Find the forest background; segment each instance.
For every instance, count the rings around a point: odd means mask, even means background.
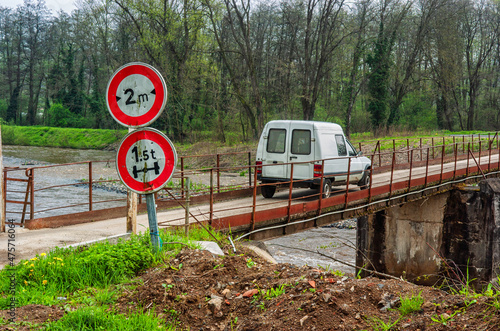
[[[353,132],[371,132],[379,136],[392,131],[424,129],[465,130],[500,130],[500,0],[277,0],[273,1],[245,0],[76,0],[76,9],[70,13],[49,11],[44,0],[27,0],[15,8],[0,7],[0,117],[9,125],[121,129],[108,113],[105,101],[106,86],[113,72],[125,63],[139,61],[154,65],[166,79],[169,94],[166,109],[154,125],[176,141],[187,143],[211,138],[222,142],[247,141],[256,138],[266,122],[273,119],[299,119],[337,122],[345,128],[347,135]]]

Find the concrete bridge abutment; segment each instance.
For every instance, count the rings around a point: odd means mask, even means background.
[[[393,206],[370,215],[358,218],[357,247],[356,266],[404,278],[416,283],[430,285],[438,284],[446,278],[464,281],[469,280],[475,286],[489,282],[500,274],[500,179],[494,178],[482,181],[476,186],[458,187],[397,206]],[[361,276],[366,276],[370,272],[360,271]]]

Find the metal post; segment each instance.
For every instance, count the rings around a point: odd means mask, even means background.
[[[190,178],[188,177],[185,178],[186,182],[186,188],[185,207],[185,234],[188,239],[189,239],[189,218],[190,200],[189,194],[190,182]]]
[[[408,163],[410,163],[410,155],[409,144],[409,140],[407,137],[407,155]]]
[[[370,204],[372,199],[372,193],[371,195],[372,191],[373,179],[373,167],[370,167],[370,178],[368,192],[369,196],[368,201]]]
[[[489,144],[488,149],[488,172],[490,172],[491,168],[490,163],[491,165],[491,156],[492,142],[489,136],[488,141],[488,146]]]
[[[252,185],[252,167],[251,152],[248,152],[248,165],[249,181],[249,187],[253,186]]]
[[[444,147],[446,144],[444,135],[442,138],[443,144]],[[445,151],[447,150],[443,149],[444,152],[447,152]]]
[[[322,209],[323,191],[324,175],[324,160],[322,160],[322,172],[320,182],[320,190],[319,201],[319,205],[318,216],[321,215]],[[316,218],[315,221],[315,225],[316,227],[317,220]]]
[[[422,142],[422,138],[420,138],[420,161],[423,161],[423,156],[422,152],[423,154]]]
[[[154,194],[146,194],[146,200],[148,216],[149,226],[150,232],[150,236],[153,249],[154,252],[158,252],[160,250],[159,243],[159,234],[157,218],[156,211],[155,199]]]
[[[464,154],[465,152],[465,137],[463,134],[462,139],[462,148]]]
[[[34,169],[31,169],[30,172],[31,181],[30,194],[30,219],[33,220],[34,218],[34,205],[35,207],[34,200]]]
[[[89,211],[92,211],[93,190],[93,186],[92,171],[92,161],[91,161],[88,163],[89,167]]]
[[[347,209],[348,200],[349,188],[350,173],[351,163],[352,158],[350,156],[348,159],[348,166],[346,182],[346,188],[345,205],[345,209]]]
[[[457,179],[456,178],[457,161],[458,151],[458,145],[455,144],[454,147],[455,160],[454,163],[454,169],[453,180]]]
[[[254,179],[253,196],[252,215],[251,220],[251,224],[250,231],[253,231],[255,227],[255,221],[256,203],[257,185],[257,167],[255,167],[254,170]]]
[[[381,167],[381,150],[380,141],[377,142],[377,143],[379,154],[378,153],[379,159],[379,167]]]
[[[217,192],[220,193],[220,167],[219,169],[220,165],[220,156],[221,155],[217,154]]]
[[[443,172],[444,166],[444,159],[445,147],[443,144],[442,149],[441,165],[440,178],[440,183],[442,183]]]
[[[392,192],[393,176],[395,164],[396,157],[396,153],[394,151],[392,159],[391,173],[390,182],[390,187],[389,198],[393,197],[392,196]]]
[[[466,176],[467,178],[469,174],[469,160],[471,151],[470,148],[471,143],[469,141],[468,146],[467,161]]]
[[[428,177],[429,160],[430,152],[429,147],[427,147],[427,154],[426,167],[425,180],[424,187],[427,187]]]
[[[433,136],[431,139],[432,153],[432,159],[436,158],[435,157],[434,141],[434,140]]]
[[[290,221],[291,215],[291,205],[292,197],[293,181],[293,177],[294,163],[292,163],[290,169],[290,174],[289,191],[288,204],[288,208],[287,223],[291,222]],[[286,227],[283,227],[283,234],[286,234]]]
[[[212,226],[213,218],[213,210],[214,198],[213,179],[213,168],[211,168],[210,171],[210,210],[209,221],[209,225]]]
[[[181,194],[184,199],[184,157],[182,156],[180,157],[181,165]]]
[[[411,151],[410,168],[409,173],[408,188],[408,192],[410,191],[411,185],[412,172],[413,160],[413,150],[414,152],[413,148]]]
[[[481,165],[481,161],[482,147],[482,143],[480,139],[479,142],[479,156],[478,160],[479,164],[478,163],[479,167]]]

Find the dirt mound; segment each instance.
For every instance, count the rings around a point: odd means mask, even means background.
[[[490,297],[453,295],[434,288],[419,286],[400,280],[383,280],[376,278],[357,279],[346,277],[340,274],[308,267],[298,267],[288,264],[270,264],[242,246],[238,254],[230,254],[226,247],[224,257],[215,257],[207,251],[195,250],[184,250],[168,263],[148,270],[139,277],[139,282],[134,281],[126,287],[111,310],[125,314],[141,311],[153,311],[161,318],[173,324],[181,330],[385,330],[500,330],[499,300]],[[64,315],[63,303],[59,306],[28,305],[17,309],[17,319],[23,323],[16,330],[31,330],[30,324],[57,320]],[[418,309],[414,312],[404,315],[398,310],[401,300],[418,297],[423,300],[416,305]],[[0,316],[8,320],[8,311],[1,311]],[[13,330],[8,326],[1,326],[0,330]]]
[[[419,286],[403,281],[368,278],[359,280],[308,267],[298,267],[288,264],[269,264],[242,247],[244,254],[214,257],[208,251],[192,250],[183,251],[167,265],[149,270],[141,276],[143,283],[132,292],[120,298],[116,308],[124,313],[134,309],[154,310],[158,315],[179,325],[181,329],[188,328],[192,330],[345,330],[375,329],[379,325],[397,322],[394,329],[415,330],[433,330],[460,329],[478,330],[496,328],[500,325],[498,314],[485,297],[466,299],[462,296],[455,296],[434,288]],[[418,296],[420,292],[424,302],[420,311],[401,317],[398,310],[399,298]]]

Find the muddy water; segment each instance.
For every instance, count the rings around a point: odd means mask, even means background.
[[[73,185],[44,190],[38,189],[56,185],[78,184],[83,179],[88,177],[88,170],[83,166],[72,166],[74,167],[39,169],[35,169],[35,213],[34,217],[37,218],[88,211],[89,193],[88,185]],[[81,150],[54,148],[23,146],[3,146],[3,167],[15,167],[26,168],[44,165],[77,162],[84,161],[109,160],[114,159],[115,152],[88,150]],[[7,194],[8,200],[22,201],[26,200],[26,183],[20,182],[8,181]],[[107,200],[124,199],[124,194],[97,188],[93,188],[93,202]],[[7,218],[20,221],[22,217],[23,204],[7,203]],[[124,205],[125,202],[116,201],[92,205],[94,210],[102,209]],[[14,171],[9,173],[8,177],[26,179],[24,171]],[[81,204],[82,205],[59,209],[54,209],[63,206],[74,205]],[[117,172],[109,166],[108,173]],[[94,170],[95,179],[101,177]],[[52,209],[45,211],[41,210]]]
[[[323,268],[331,271],[337,270],[347,274],[354,274],[354,268],[345,265],[332,259],[320,255],[314,252],[318,251],[323,254],[354,265],[355,261],[356,233],[356,229],[340,229],[332,227],[321,227],[265,241],[266,246],[275,259],[280,263],[289,263],[300,266],[305,265],[318,268]]]

